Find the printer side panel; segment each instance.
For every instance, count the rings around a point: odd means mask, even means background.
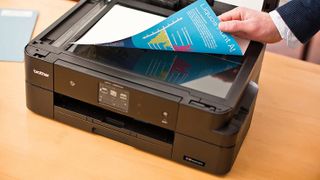
[[[232,163],[234,147],[228,148],[223,148],[191,137],[176,133],[175,135],[175,139],[172,158],[176,161],[183,164],[211,173],[218,174],[224,174],[228,172],[232,167]]]
[[[212,135],[212,130],[220,129],[230,122],[230,118],[232,117],[231,111],[227,111],[220,114],[206,110],[185,102],[181,102],[179,109],[179,114],[177,122],[176,131],[180,133],[212,143],[216,143],[226,146],[234,144],[234,138],[232,135],[227,137],[223,136],[221,137],[217,135]],[[220,139],[223,138],[223,140]]]
[[[49,118],[53,118],[53,92],[51,91],[46,90],[42,88],[26,82],[26,102],[28,109],[38,114]]]
[[[211,130],[211,136],[215,136],[217,138],[221,138],[212,143],[208,142],[198,138],[190,137],[190,135],[186,135],[176,132],[174,141],[172,159],[183,164],[211,173],[218,174],[224,174],[228,172],[231,168],[239,151],[243,141],[247,133],[250,126],[255,103],[258,91],[258,87],[255,82],[250,82],[247,87],[235,115],[232,119],[229,124],[222,128],[215,130]],[[233,139],[233,144],[229,141],[229,145],[224,144],[223,142],[229,139]],[[197,126],[196,121],[193,125],[193,128]]]
[[[41,115],[51,118],[53,118],[53,91],[52,93],[53,85],[53,65],[51,62],[45,61],[44,56],[41,56],[42,53],[40,49],[31,46],[27,46],[25,50],[25,68],[26,88],[26,103],[28,108],[34,112]]]
[[[230,170],[233,164],[247,133],[251,123],[252,115],[254,111],[255,103],[258,92],[258,83],[265,47],[264,45],[257,57],[257,60],[252,69],[248,84],[242,96],[233,111],[233,115],[230,117],[230,121],[224,126],[217,128],[213,128],[212,121],[218,120],[214,116],[203,118],[199,109],[192,108],[191,104],[184,103],[180,105],[179,114],[173,149],[172,159],[183,164],[215,174],[225,174]],[[193,115],[186,116],[184,112],[189,111],[193,109]]]

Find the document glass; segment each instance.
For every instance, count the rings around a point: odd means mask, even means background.
[[[235,56],[227,56],[199,53],[175,52],[137,49],[108,47],[93,45],[74,45],[68,50],[80,56],[103,64],[135,73],[154,79],[181,86],[219,97],[225,99],[241,67],[243,58]],[[93,42],[109,40],[116,36],[125,38],[153,25],[161,21],[163,17],[146,12],[125,7],[124,9],[121,5],[116,5],[107,13],[86,33],[77,40],[89,44],[92,40]],[[133,25],[134,22],[137,26]]]

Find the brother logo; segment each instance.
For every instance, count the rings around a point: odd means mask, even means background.
[[[39,75],[42,76],[46,77],[47,79],[49,76],[49,74],[47,73],[45,73],[41,71],[39,71],[35,69],[33,69],[33,71],[34,73]]]

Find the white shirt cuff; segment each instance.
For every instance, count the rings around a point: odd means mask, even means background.
[[[302,45],[302,44],[296,37],[289,28],[280,15],[276,10],[274,10],[269,13],[269,14],[274,23],[280,34],[282,39],[286,41],[287,46],[291,48],[295,48],[300,45]]]

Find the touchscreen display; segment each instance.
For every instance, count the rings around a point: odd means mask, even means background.
[[[86,45],[75,45],[68,50],[71,51],[80,56],[114,67],[119,68],[151,78],[186,87],[205,93],[223,98],[225,98],[229,91],[236,77],[241,66],[241,57],[225,56],[215,56],[210,54],[190,53],[147,50],[138,49],[120,48]]]

